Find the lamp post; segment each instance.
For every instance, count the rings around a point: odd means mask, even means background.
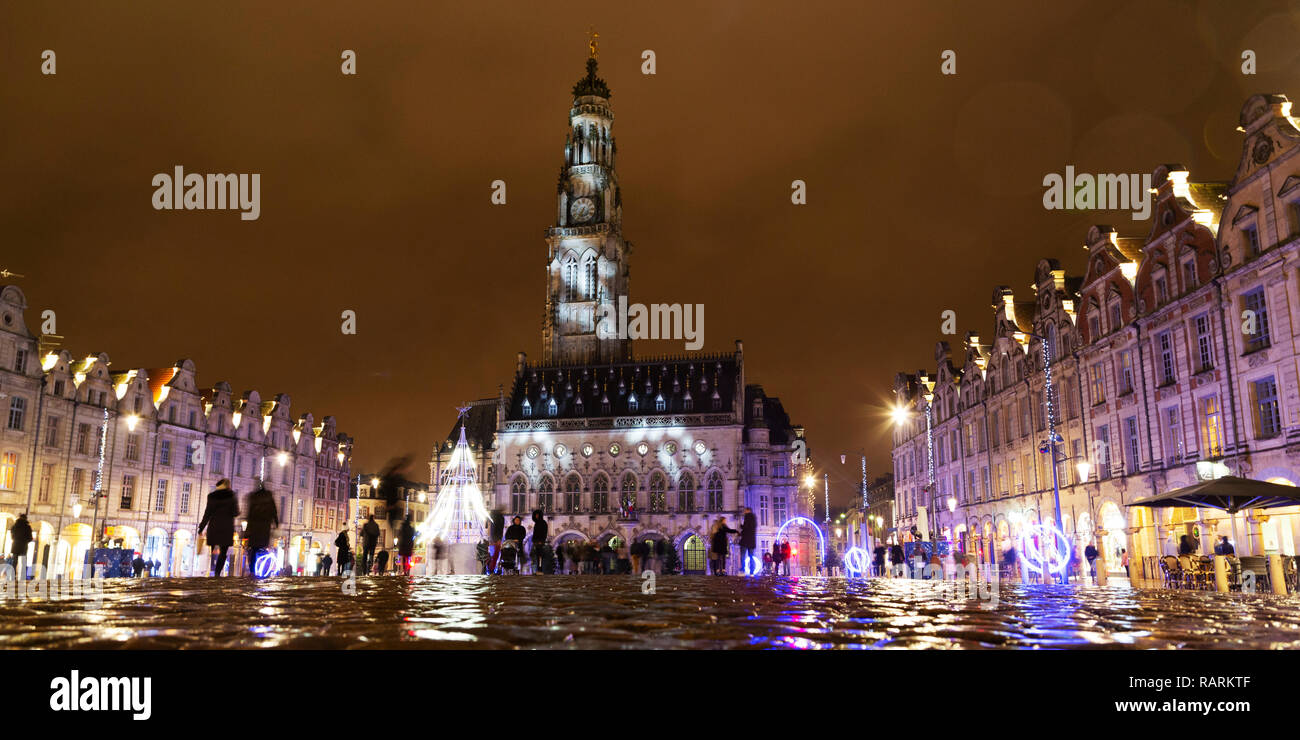
[[[1058,465],[1057,447],[1063,440],[1055,429],[1054,388],[1052,378],[1052,359],[1053,347],[1050,339],[1040,335],[1025,332],[1020,334],[1040,340],[1044,364],[1045,394],[1045,409],[1047,418],[1048,436],[1039,451],[1049,454],[1052,471],[1053,494],[1056,531],[1063,532],[1063,526],[1060,503],[1060,489]],[[1056,550],[1057,538],[1055,531],[1049,535],[1043,529],[1040,518],[1040,535],[1039,552],[1042,559],[1043,577],[1046,584],[1050,567],[1050,556],[1047,551],[1047,542],[1050,538],[1052,551]]]

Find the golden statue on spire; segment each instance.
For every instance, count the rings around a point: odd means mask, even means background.
[[[590,58],[594,59],[598,58],[598,41],[599,35],[592,26],[589,30],[589,54]]]

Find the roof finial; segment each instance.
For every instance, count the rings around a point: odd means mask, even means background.
[[[589,29],[589,57],[592,59],[598,59],[598,41],[599,35],[595,30],[593,25]]]

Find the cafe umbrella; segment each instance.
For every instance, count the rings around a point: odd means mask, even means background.
[[[1237,541],[1237,513],[1245,510],[1300,505],[1300,488],[1293,486],[1231,476],[1224,476],[1127,503],[1127,507],[1140,506],[1155,508],[1180,507],[1207,507],[1222,510],[1228,514],[1232,523],[1233,538]]]

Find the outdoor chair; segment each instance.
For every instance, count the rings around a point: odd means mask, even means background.
[[[1175,588],[1181,588],[1182,582],[1182,571],[1181,566],[1177,557],[1170,555],[1162,558],[1160,562],[1162,572],[1163,572],[1166,587]]]
[[[1267,558],[1263,556],[1240,556],[1240,565],[1244,576],[1245,571],[1253,571],[1255,581],[1254,585],[1256,593],[1266,593],[1271,591],[1271,584]]]

